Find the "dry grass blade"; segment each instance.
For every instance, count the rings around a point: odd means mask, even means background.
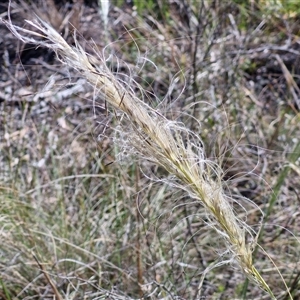
[[[128,140],[142,156],[164,167],[170,174],[174,175],[179,179],[181,188],[185,189],[194,198],[200,201],[205,207],[209,215],[214,219],[218,233],[225,238],[228,248],[249,279],[257,284],[267,292],[271,297],[275,298],[270,288],[253,264],[252,257],[253,245],[246,243],[246,234],[252,234],[248,227],[236,217],[223,191],[220,170],[205,158],[201,140],[181,124],[168,120],[161,114],[138,99],[128,86],[126,86],[115,77],[106,65],[104,60],[97,52],[98,58],[90,56],[77,43],[76,47],[72,47],[50,26],[40,19],[36,21],[26,21],[42,33],[41,34],[15,26],[10,22],[4,21],[17,38],[24,41],[47,47],[55,51],[64,63],[80,72],[98,92],[102,98],[109,103],[116,109],[121,110],[127,117],[131,124]],[[33,39],[32,35],[40,39]],[[251,238],[254,244],[255,238]]]
[[[41,271],[44,275],[46,279],[50,285],[53,290],[55,295],[58,300],[62,300],[63,298],[56,287],[56,286],[51,279],[48,274],[43,264],[39,262],[38,258],[34,255],[33,256],[37,263]]]

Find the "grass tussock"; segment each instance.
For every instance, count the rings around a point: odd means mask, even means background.
[[[256,175],[257,169],[255,165],[250,170],[252,151],[259,151],[250,134],[245,137],[245,145],[241,143],[244,133],[235,125],[243,108],[238,106],[243,102],[232,103],[232,113],[223,117],[219,108],[199,99],[206,96],[195,81],[189,85],[181,69],[171,83],[182,82],[187,85],[185,90],[192,91],[191,103],[183,104],[188,116],[178,113],[174,108],[174,102],[167,106],[172,112],[165,113],[160,102],[155,109],[147,102],[158,102],[159,98],[155,93],[148,93],[143,86],[146,82],[140,79],[134,71],[134,67],[125,64],[125,73],[120,71],[123,62],[113,55],[107,56],[107,48],[99,49],[99,45],[89,44],[94,53],[88,54],[74,37],[75,46],[71,46],[53,27],[41,19],[27,21],[36,31],[13,25],[10,19],[4,23],[18,39],[28,44],[33,44],[53,50],[69,72],[69,68],[75,69],[93,88],[93,113],[100,109],[106,118],[98,126],[105,129],[102,133],[102,158],[96,157],[98,142],[85,148],[84,136],[91,133],[90,129],[84,130],[75,140],[70,126],[59,118],[61,126],[68,132],[71,146],[69,153],[59,153],[66,141],[60,145],[55,132],[48,133],[47,141],[36,140],[38,145],[47,144],[39,148],[45,151],[30,178],[22,177],[24,182],[28,181],[32,187],[22,190],[20,183],[4,193],[2,211],[4,228],[2,238],[7,234],[8,242],[4,252],[22,253],[23,261],[9,257],[4,264],[3,297],[10,298],[12,277],[16,276],[16,300],[30,290],[31,294],[48,294],[50,288],[57,299],[79,299],[86,296],[92,299],[100,299],[105,295],[114,299],[125,299],[129,297],[152,298],[194,297],[202,297],[205,279],[218,280],[218,276],[213,270],[227,264],[238,265],[249,280],[275,299],[274,287],[256,267],[255,258],[260,249],[260,259],[270,261],[266,265],[278,274],[282,296],[292,299],[292,289],[297,283],[297,276],[293,276],[294,284],[287,283],[279,262],[265,247],[264,238],[268,224],[256,219],[263,216],[263,204],[257,199],[268,191],[264,184],[268,175],[264,167],[257,177],[261,179],[257,198],[250,194],[256,200],[247,201],[243,195],[235,196],[228,186],[232,177],[242,181],[247,173]],[[219,251],[220,260],[207,261],[201,252],[207,253],[205,241],[199,247],[200,239],[195,239],[198,230],[203,230],[196,218],[204,221],[207,232],[213,228],[215,239],[207,241],[208,233],[203,237],[217,253],[221,243],[225,247]],[[255,92],[244,86],[243,80],[239,80],[227,91],[234,97],[251,98],[250,107],[258,103]],[[266,219],[272,215],[274,205],[290,169],[285,167],[279,174],[274,186],[274,193],[267,206]],[[220,140],[209,143],[209,130],[226,119],[235,135],[230,137],[225,131],[218,132]],[[264,134],[261,130],[270,131],[270,137],[264,149],[270,148],[280,135],[280,127],[271,128],[267,121],[261,116],[262,125],[257,132],[262,138]],[[110,163],[119,156],[138,157],[140,166],[134,161],[120,168]],[[199,71],[193,70],[190,75],[200,79],[207,76],[217,76],[212,62],[211,69]],[[297,156],[299,143],[295,142],[287,161],[297,170]],[[166,27],[157,27],[161,34],[168,34],[164,30],[172,28],[162,14],[162,23]],[[249,126],[250,114],[256,112],[249,109],[239,122]],[[109,162],[102,161],[110,156],[107,143],[112,144],[117,157],[110,157]],[[117,124],[110,137],[106,129],[109,121]],[[138,50],[142,35],[134,37],[127,31]],[[281,66],[286,78],[293,78],[281,60]],[[173,58],[178,66],[188,60],[183,53],[179,60]],[[236,293],[244,296],[248,287],[245,283]],[[195,256],[202,262],[201,272],[195,266]],[[155,172],[161,174],[151,183],[144,180],[148,177],[154,177]],[[210,86],[211,98],[222,97]],[[297,84],[293,82],[289,87],[291,94],[295,93]],[[11,160],[10,169],[19,174],[15,167],[18,163]],[[61,160],[68,165],[67,169],[58,168]],[[54,166],[53,170],[45,169],[45,161]],[[179,105],[179,95],[186,93],[183,87],[175,101]],[[229,20],[235,29],[234,17],[230,15]],[[195,53],[194,62],[198,59],[197,49],[191,49]],[[292,247],[297,252],[297,237]],[[207,51],[215,47],[212,43],[207,45]],[[210,33],[198,32],[197,38]],[[116,72],[112,71],[113,63],[118,66]],[[245,61],[243,66],[250,69],[249,62]],[[28,268],[29,257],[34,268]],[[137,208],[132,210],[133,197]],[[223,51],[221,45],[214,55]],[[185,229],[190,238],[183,237]],[[294,103],[291,111],[298,111]],[[83,151],[89,152],[87,161]],[[145,178],[141,177],[140,168],[144,172]],[[178,189],[174,199],[174,186]],[[193,212],[192,206],[197,208],[197,213]],[[262,159],[265,168],[267,159]],[[142,248],[147,244],[148,252]],[[7,142],[13,138],[7,135]],[[159,228],[165,222],[170,224]],[[130,42],[122,47],[130,47]],[[178,49],[175,42],[172,48]],[[156,61],[155,68],[160,69]],[[290,118],[290,124],[296,121]],[[6,214],[10,209],[14,213]],[[174,290],[179,283],[183,284]]]

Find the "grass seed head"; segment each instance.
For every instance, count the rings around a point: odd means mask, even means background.
[[[223,191],[219,168],[206,159],[200,138],[195,135],[180,123],[169,120],[159,112],[137,98],[130,88],[119,80],[115,76],[106,65],[104,57],[99,53],[95,56],[88,55],[77,41],[75,47],[70,46],[58,32],[40,18],[35,21],[26,21],[33,26],[39,33],[15,26],[9,21],[3,21],[18,39],[23,41],[46,47],[55,51],[59,59],[68,66],[77,70],[95,89],[100,97],[111,105],[114,109],[122,111],[130,123],[128,138],[130,143],[141,156],[163,167],[172,175],[176,176],[179,182],[179,186],[203,204],[209,215],[213,218],[216,229],[225,239],[229,250],[247,276],[274,297],[267,284],[253,265],[252,258],[252,252],[246,241],[245,235],[251,233],[245,223],[240,221],[234,213]]]

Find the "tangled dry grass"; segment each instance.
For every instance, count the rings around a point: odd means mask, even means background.
[[[174,51],[179,50],[173,40],[169,41],[173,55],[170,59],[180,69],[169,85],[164,100],[160,101],[161,88],[154,87],[164,79],[152,81],[153,91],[147,91],[141,75],[143,69],[122,61],[120,57],[106,54],[108,49],[113,52],[114,48],[103,47],[101,52],[96,42],[88,44],[94,52],[87,54],[75,39],[76,47],[71,47],[49,24],[40,20],[27,22],[39,31],[15,26],[11,22],[3,21],[22,42],[44,46],[54,50],[65,65],[76,69],[92,86],[92,108],[94,117],[101,113],[105,118],[99,122],[102,158],[94,157],[89,166],[77,138],[73,139],[68,157],[71,175],[62,175],[59,166],[63,153],[59,149],[64,149],[66,140],[59,141],[54,131],[48,131],[44,156],[33,166],[43,171],[27,180],[32,186],[29,190],[22,180],[7,190],[3,203],[3,222],[7,227],[3,232],[13,244],[7,243],[6,253],[18,238],[29,240],[12,247],[14,253],[34,258],[42,276],[26,274],[33,271],[25,265],[22,273],[13,259],[6,262],[3,296],[9,298],[12,279],[9,266],[18,273],[18,298],[27,293],[34,295],[42,287],[44,295],[53,294],[59,299],[101,298],[123,299],[135,297],[154,299],[217,297],[218,292],[205,292],[204,280],[218,280],[216,268],[221,269],[226,278],[225,264],[237,262],[246,275],[271,296],[293,298],[299,275],[291,274],[293,284],[288,283],[286,275],[281,269],[280,263],[266,247],[267,219],[276,216],[274,207],[284,183],[288,176],[290,165],[297,173],[300,142],[296,141],[285,161],[289,165],[277,174],[272,191],[265,183],[272,184],[266,179],[268,159],[264,153],[271,150],[275,140],[282,138],[282,133],[271,128],[278,120],[270,123],[261,118],[262,127],[247,129],[252,121],[242,116],[246,113],[240,108],[247,94],[251,108],[254,104],[261,107],[254,91],[243,85],[244,78],[235,70],[238,81],[226,87],[228,93],[216,93],[214,84],[204,88],[207,81],[219,79],[219,68],[228,68],[226,59],[215,62],[213,56],[225,53],[226,38],[219,37],[219,41],[209,40],[204,56],[199,57],[197,48],[201,34],[197,32],[192,50],[194,63],[191,73],[183,71],[188,58],[179,51],[180,59],[174,57]],[[168,70],[142,56],[139,37],[133,36],[137,28],[125,31],[136,50],[134,59],[141,62],[147,72],[154,66],[161,74],[170,74]],[[247,282],[240,291],[231,288],[229,278],[225,288],[220,287],[220,294],[243,297],[263,297],[259,290],[247,291]],[[281,58],[277,55],[291,94],[297,93],[297,84]],[[110,155],[106,149],[113,149],[115,158],[127,156],[127,166],[110,168],[111,162],[103,163]],[[70,186],[63,184],[71,178],[76,184],[71,202],[67,200],[65,191]],[[225,114],[218,106],[225,106],[229,92],[237,101]],[[253,266],[253,251],[266,266],[259,271]],[[246,176],[254,176],[259,183],[253,195]],[[162,35],[172,28],[167,22],[164,28],[148,15]],[[79,267],[62,276],[60,263]],[[298,114],[296,97],[294,104],[291,99],[286,114]],[[59,91],[54,93],[56,81],[52,78],[46,87],[52,91],[51,97],[58,97]],[[77,161],[96,172],[78,173]],[[276,279],[279,291],[269,276],[261,275],[269,267]],[[239,34],[232,14],[228,14],[236,39]],[[65,119],[60,117],[58,121],[63,129],[73,131]],[[288,243],[297,251],[298,240],[294,233]],[[210,50],[210,65],[200,68],[196,65],[199,61],[204,63]],[[217,255],[206,255],[212,250],[205,250],[206,240]],[[259,200],[269,190],[271,196],[267,202]],[[136,211],[130,209],[132,197],[136,197]],[[128,161],[137,155],[149,161]],[[212,136],[210,130],[221,140],[208,143]],[[56,271],[48,271],[46,260],[52,261],[51,265]],[[158,228],[165,222],[172,223],[159,232]],[[249,194],[250,201],[241,193],[244,187]],[[249,69],[245,57],[236,56]],[[107,116],[108,109],[116,117],[114,121]],[[117,121],[116,130],[105,129]],[[257,143],[260,138],[267,143],[263,148]],[[174,186],[184,191],[174,196]],[[112,141],[120,149],[104,145]],[[200,6],[198,24],[202,9],[207,8],[204,2]],[[79,135],[89,137],[91,128]],[[13,135],[6,134],[6,141],[13,141]],[[26,219],[25,208],[29,219],[38,212],[35,220]],[[13,169],[19,162],[12,161],[9,166]],[[12,203],[11,195],[21,200]],[[113,111],[105,106],[106,102],[112,105]],[[224,119],[231,128],[224,129]],[[237,185],[232,188],[227,185],[233,181]],[[185,103],[180,103],[182,96],[186,94]],[[151,176],[154,183],[144,181]],[[263,250],[258,256],[257,245]],[[271,138],[262,139],[267,132]],[[203,38],[211,32],[203,31]],[[256,106],[250,113],[258,113]],[[294,130],[298,128],[290,118]],[[184,192],[188,193],[192,200],[188,200]],[[181,236],[188,231],[188,239]],[[136,263],[135,271],[129,266]],[[69,231],[82,233],[69,235]],[[46,164],[52,167],[45,172]],[[35,278],[26,284],[27,278]],[[288,233],[286,225],[282,232]],[[4,214],[7,209],[13,214]],[[146,179],[141,178],[140,169]],[[163,235],[167,227],[169,234]],[[291,261],[297,258],[291,254]],[[198,207],[201,202],[205,209]],[[226,239],[223,244],[219,237]],[[123,277],[119,282],[118,273]],[[26,136],[26,132],[16,134]],[[153,107],[145,101],[152,102]],[[162,58],[158,55],[154,60]]]

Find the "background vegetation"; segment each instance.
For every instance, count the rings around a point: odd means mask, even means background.
[[[17,41],[4,25],[0,25],[0,152],[0,299],[203,299],[268,299],[264,291],[246,281],[244,274],[231,259],[222,240],[209,224],[208,215],[201,205],[174,187],[164,170],[135,156],[132,150],[121,147],[120,139],[126,138],[118,130],[120,115],[97,99],[97,93],[75,72],[60,63],[52,52]],[[299,234],[300,114],[299,66],[300,4],[296,1],[203,1],[174,0],[130,1],[111,1],[107,18],[103,18],[104,7],[93,1],[49,1],[20,1],[12,3],[11,16],[14,23],[24,27],[24,19],[33,19],[33,11],[58,30],[70,43],[74,43],[74,31],[87,52],[104,51],[109,66],[118,77],[131,84],[139,95],[141,87],[147,91],[143,100],[172,120],[179,120],[201,137],[208,158],[222,167],[225,191],[235,200],[232,204],[235,213],[256,231],[260,230],[259,242],[262,248],[255,250],[255,264],[278,299],[290,299],[283,282],[283,278],[295,300],[299,297]],[[7,19],[7,2],[1,5],[1,17]]]

